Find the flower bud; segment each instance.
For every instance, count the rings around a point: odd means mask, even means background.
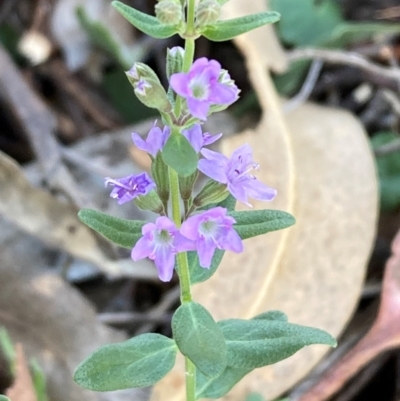
[[[140,101],[148,107],[157,109],[161,112],[168,113],[172,111],[172,106],[167,96],[167,94],[155,72],[151,68],[144,64],[138,62],[126,73],[127,77],[134,89],[136,95]]]
[[[187,201],[191,198],[194,186],[195,183],[198,177],[198,173],[197,169],[194,173],[186,177],[179,176],[179,187],[182,200]]]
[[[183,11],[181,0],[159,0],[158,4],[155,7],[155,12],[156,16],[161,23],[167,25],[177,25],[184,20]]]
[[[152,163],[151,168],[152,176],[157,186],[157,192],[160,198],[164,205],[168,204],[170,193],[169,180],[168,171],[168,167],[163,160],[160,150],[155,157]]]
[[[221,5],[215,0],[201,0],[196,10],[196,23],[198,27],[201,27],[213,24],[219,20],[221,13]]]
[[[195,198],[193,201],[193,205],[197,208],[199,208],[213,203],[217,203],[221,202],[227,198],[229,194],[229,192],[226,185],[217,182],[213,180],[209,180],[205,185],[201,191]]]
[[[167,58],[166,62],[167,68],[166,66],[167,75],[168,79],[174,74],[182,71],[183,61],[185,52],[183,48],[178,46],[177,46],[170,49],[167,49]]]
[[[165,212],[163,204],[160,198],[155,190],[151,190],[147,195],[141,196],[134,198],[134,202],[136,206],[143,210],[149,210],[158,214],[165,214]]]

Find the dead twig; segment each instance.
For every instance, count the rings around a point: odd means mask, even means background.
[[[357,53],[334,50],[330,50],[310,48],[303,48],[294,50],[287,53],[288,62],[292,62],[303,59],[319,59],[331,64],[336,64],[350,66],[358,68],[371,75],[372,76],[376,76],[390,80],[395,82],[398,88],[400,89],[400,69],[394,68],[386,68],[371,62],[366,58]]]
[[[116,312],[114,313],[102,313],[98,315],[98,321],[104,324],[118,326],[131,326],[137,324],[149,323],[154,324],[165,324],[170,322],[172,315],[169,313],[164,313],[163,315],[155,316],[147,313],[131,312]]]
[[[323,66],[323,62],[319,59],[315,59],[310,68],[307,76],[298,94],[297,94],[287,102],[283,106],[283,111],[286,113],[291,111],[295,109],[307,101],[313,90],[317,81]]]
[[[91,94],[86,91],[88,90],[83,90],[81,85],[66,68],[64,64],[58,60],[55,60],[50,66],[50,73],[57,82],[60,88],[73,98],[82,108],[88,116],[94,120],[101,130],[110,130],[115,128],[118,124],[113,118],[109,117],[108,112],[101,107]]]

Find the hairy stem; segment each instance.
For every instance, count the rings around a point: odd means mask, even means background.
[[[185,54],[183,62],[183,72],[188,72],[193,62],[195,47],[195,0],[187,0],[187,16],[186,20],[187,24],[185,46]],[[178,273],[180,281],[181,297],[181,303],[186,303],[192,300],[189,268],[188,263],[187,253],[179,253],[177,256]],[[181,226],[182,220],[180,202],[179,177],[176,171],[169,167],[169,176],[172,205],[172,217],[177,227]],[[186,383],[186,401],[195,401],[196,375],[196,367],[188,357],[185,357],[185,367],[186,373],[185,377]],[[174,113],[177,119],[181,118],[182,104],[183,100],[179,95],[176,101]],[[172,132],[172,134],[181,134]]]

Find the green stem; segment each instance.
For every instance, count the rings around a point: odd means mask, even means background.
[[[185,46],[185,54],[183,62],[183,72],[188,72],[193,62],[195,47],[195,40],[193,37],[195,34],[195,0],[187,0],[187,16],[186,20],[187,24]],[[191,302],[192,298],[191,293],[191,285],[187,254],[186,252],[177,254],[177,259],[178,273],[180,281],[181,297],[181,303],[186,303]],[[180,203],[179,177],[177,172],[173,168],[168,167],[172,207],[172,214],[173,220],[178,228],[181,226],[182,221]],[[196,368],[189,358],[185,356],[186,384],[186,401],[195,401],[196,375]],[[177,97],[174,113],[178,120],[181,116],[183,98]],[[172,135],[180,135],[181,133],[173,129]]]
[[[186,381],[186,397],[187,401],[195,401],[196,377],[196,368],[194,364],[187,358],[185,358]]]
[[[187,13],[187,23],[185,35],[186,36],[185,45],[185,51],[182,69],[182,72],[188,72],[193,62],[194,57],[195,43],[195,39],[190,36],[195,35],[195,27],[194,23],[195,15],[195,0],[188,0]],[[183,99],[179,95],[176,100],[174,111],[175,117],[179,119],[181,112]]]

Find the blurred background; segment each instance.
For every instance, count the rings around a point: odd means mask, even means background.
[[[7,392],[13,401],[100,399],[148,399],[148,392],[122,392],[100,395],[83,392],[72,383],[71,375],[78,363],[100,345],[151,330],[170,336],[170,318],[180,299],[176,281],[163,284],[157,280],[154,268],[147,262],[131,264],[128,250],[117,249],[82,225],[76,217],[77,210],[86,206],[125,218],[145,219],[154,217],[133,208],[120,208],[109,199],[109,191],[104,189],[104,176],[118,177],[149,168],[147,156],[135,150],[130,140],[131,132],[147,133],[157,116],[155,110],[147,109],[136,98],[124,74],[135,61],[145,62],[155,70],[166,86],[165,63],[166,48],[184,44],[178,36],[163,40],[154,40],[137,31],[111,8],[109,0],[0,0],[0,395]],[[269,36],[279,47],[276,57],[284,60],[281,66],[270,66],[276,96],[282,96],[283,114],[297,110],[310,101],[331,109],[343,109],[352,113],[369,145],[364,154],[377,167],[367,180],[358,182],[360,189],[378,183],[380,203],[377,225],[370,229],[373,243],[354,248],[369,260],[356,270],[365,280],[362,287],[355,285],[352,291],[355,305],[344,312],[352,316],[336,330],[341,333],[340,346],[321,362],[312,374],[305,370],[301,382],[282,384],[281,390],[293,399],[352,401],[370,400],[400,401],[400,245],[393,246],[390,275],[386,267],[392,252],[391,247],[400,223],[400,5],[398,0],[269,0],[269,9],[279,11],[283,16]],[[256,129],[266,111],[245,68],[249,60],[233,42],[211,43],[201,37],[197,42],[196,55],[217,59],[229,72],[241,90],[241,99],[227,111],[214,116],[207,122],[206,129],[213,133],[224,132],[226,143],[239,132]],[[126,4],[153,15],[155,0],[125,0]],[[358,348],[354,347],[372,325],[378,334]],[[319,398],[309,398],[306,393],[318,384],[323,390]],[[356,374],[351,378],[333,366],[353,367]],[[335,396],[322,395],[333,382],[337,390]],[[337,118],[338,130],[345,129],[346,122]],[[256,48],[262,60],[263,47]],[[371,217],[359,215],[360,222]],[[378,212],[371,207],[370,216]],[[315,113],[315,125],[320,124]]]

